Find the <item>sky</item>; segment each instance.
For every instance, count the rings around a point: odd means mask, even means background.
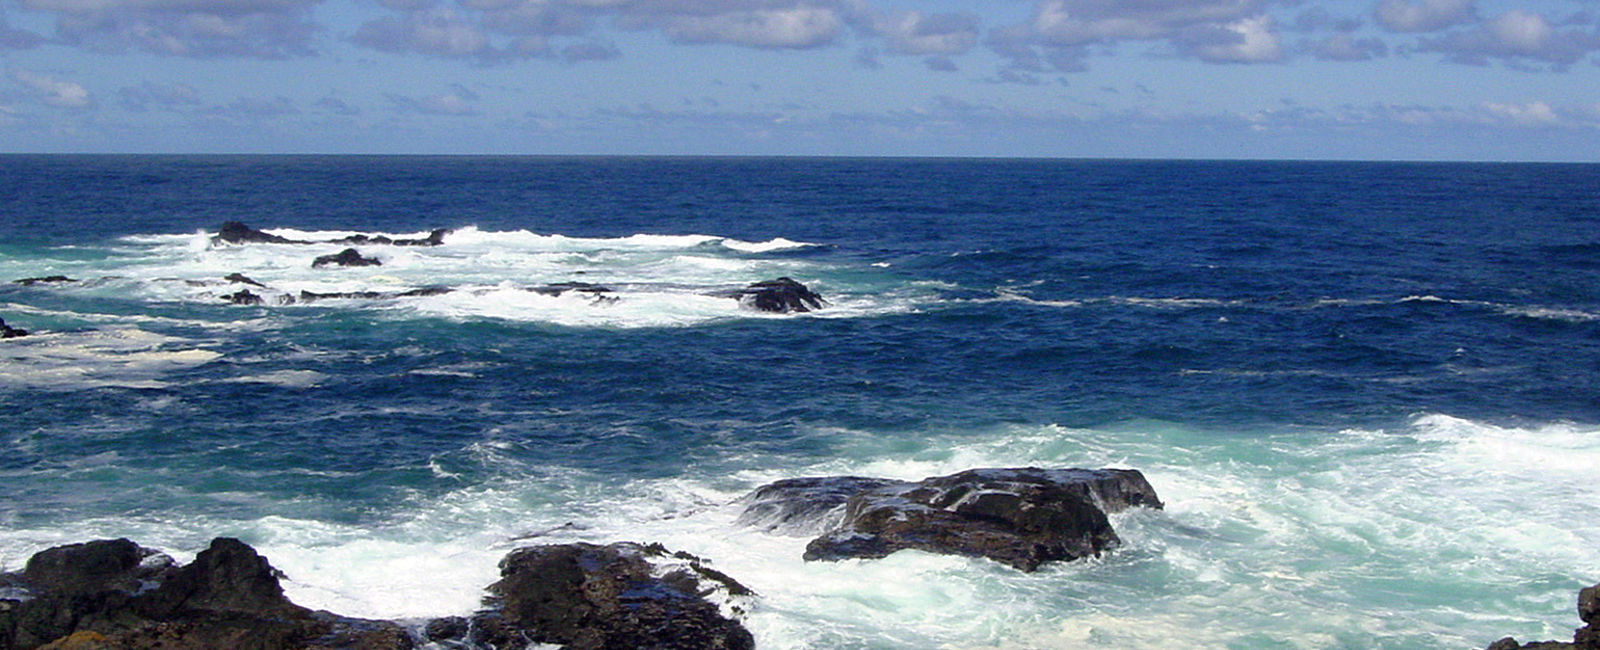
[[[1600,161],[1600,0],[577,0],[0,0],[0,152],[753,155]]]

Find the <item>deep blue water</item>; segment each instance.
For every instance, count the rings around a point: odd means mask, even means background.
[[[1600,578],[1593,469],[1600,460],[1600,165],[860,159],[0,156],[0,317],[36,336],[0,342],[0,563],[9,568],[52,542],[118,534],[184,552],[216,533],[246,536],[299,580],[290,596],[360,615],[424,616],[469,606],[511,536],[572,521],[596,542],[651,534],[750,572],[783,576],[751,620],[764,647],[1074,647],[1085,640],[1140,647],[1160,645],[1134,628],[1200,627],[1197,647],[1481,647],[1504,633],[1559,635],[1576,588]],[[1128,551],[1048,578],[1011,576],[977,561],[897,557],[872,566],[802,565],[782,541],[731,529],[724,503],[767,480],[817,473],[880,473],[915,478],[978,464],[1111,465],[1145,468],[1170,509],[1126,520]],[[384,267],[310,270],[309,260],[343,246],[213,245],[208,236],[229,219],[301,239],[456,228],[437,249],[364,246]],[[334,561],[383,572],[439,553],[454,548],[464,566],[430,610],[409,596],[373,596]],[[779,276],[800,279],[834,303],[816,314],[765,316],[708,294]],[[226,303],[232,271],[263,282],[266,295],[451,286],[449,296],[242,306]],[[523,289],[568,280],[613,287],[616,303],[538,296]],[[966,624],[978,596],[1038,602]],[[916,597],[848,574],[883,571]],[[9,281],[57,274],[78,282],[22,286]],[[1522,524],[1527,548],[1491,529]]]

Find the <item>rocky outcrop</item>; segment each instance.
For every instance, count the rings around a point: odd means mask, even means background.
[[[178,566],[169,556],[120,538],[52,548],[34,555],[22,572],[0,575],[0,650],[209,650],[314,650],[338,648],[360,650],[407,650],[422,640],[395,622],[348,618],[295,605],[282,594],[281,574],[250,546],[232,538],[217,538],[188,565]],[[501,563],[501,579],[488,588],[487,608],[473,616],[444,618],[422,624],[420,634],[437,647],[468,647],[489,650],[520,650],[536,643],[559,644],[571,650],[651,649],[750,650],[755,646],[750,633],[705,596],[716,594],[727,603],[752,592],[697,557],[659,546],[623,542],[604,546],[583,543],[522,548],[507,555]]]
[[[347,248],[338,253],[316,257],[312,264],[313,269],[332,265],[346,267],[382,266],[382,262],[378,259],[365,257],[357,250],[353,248]]]
[[[1521,645],[1512,637],[1503,638],[1489,645],[1487,650],[1600,650],[1600,583],[1580,590],[1577,602],[1577,613],[1586,626],[1576,629],[1572,643],[1554,641],[1536,642]]]
[[[6,339],[17,338],[30,335],[29,331],[25,329],[13,327],[7,324],[2,317],[0,319],[0,339]]]
[[[197,650],[217,647],[250,650],[357,648],[372,650],[401,650],[415,647],[404,628],[392,622],[353,619],[299,607],[283,596],[279,573],[250,546],[231,538],[217,538],[188,565],[178,567],[170,557],[123,539],[98,541],[53,548],[34,555],[21,573],[0,577],[0,650],[29,650],[42,647]]]
[[[217,234],[212,239],[213,243],[241,244],[254,243],[281,244],[304,244],[309,242],[294,240],[256,230],[241,222],[235,221],[227,221],[222,224]]]
[[[315,244],[319,243],[355,245],[435,246],[442,245],[444,237],[453,231],[449,229],[434,229],[426,238],[406,239],[396,239],[381,235],[371,236],[360,234],[324,241],[295,240],[263,232],[238,221],[229,221],[222,224],[217,235],[212,238],[213,244],[243,244],[256,243],[279,244]]]
[[[741,305],[760,311],[775,313],[801,313],[821,309],[828,304],[822,297],[799,282],[787,277],[781,277],[776,279],[758,282],[741,289],[717,294],[737,299]]]
[[[717,591],[729,596],[750,593],[730,578],[705,566],[703,560],[687,554],[673,554],[658,545],[646,546],[625,542],[602,546],[584,543],[527,547],[512,552],[501,561],[501,579],[489,587],[489,608],[470,619],[441,619],[428,626],[430,641],[465,641],[499,650],[521,649],[533,643],[559,644],[570,650],[661,649],[747,650],[754,647],[753,636],[736,621],[723,615],[718,606],[702,596]]]
[[[851,558],[880,558],[904,549],[991,559],[1029,572],[1046,563],[1095,556],[1120,543],[1105,514],[1137,506],[1162,508],[1155,491],[1137,469],[1015,469],[978,469],[916,482],[890,481],[852,477],[789,480],[766,486],[746,496],[741,521],[782,533],[822,533],[808,544],[804,556],[806,560],[837,560]]]

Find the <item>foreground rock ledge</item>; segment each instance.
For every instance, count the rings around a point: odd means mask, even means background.
[[[1572,643],[1554,641],[1534,642],[1519,644],[1514,638],[1508,637],[1499,640],[1488,646],[1488,650],[1600,650],[1600,583],[1581,590],[1578,597],[1577,610],[1579,617],[1586,625],[1576,630]]]
[[[1044,563],[1094,556],[1121,543],[1105,515],[1138,506],[1160,509],[1163,504],[1141,472],[1127,469],[979,469],[912,482],[856,477],[796,478],[763,486],[745,497],[741,523],[788,535],[821,533],[806,547],[805,560],[836,560],[852,558],[881,558],[904,549],[991,559],[1025,571],[1035,571]]]
[[[34,555],[21,572],[0,575],[0,650],[95,650],[308,649],[407,650],[432,640],[443,647],[519,650],[533,643],[556,643],[575,650],[630,648],[748,650],[754,646],[750,633],[702,596],[720,592],[726,596],[749,594],[741,585],[689,555],[636,544],[544,546],[515,550],[502,561],[502,579],[491,587],[486,609],[472,617],[437,619],[417,634],[396,622],[350,618],[298,606],[283,596],[279,572],[252,548],[236,539],[218,538],[189,565],[178,567],[171,557],[120,538],[52,548]]]

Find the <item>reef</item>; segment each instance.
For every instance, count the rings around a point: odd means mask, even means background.
[[[13,327],[7,324],[2,317],[0,319],[0,339],[6,339],[17,338],[30,335],[29,331],[25,329]]]
[[[238,221],[227,221],[222,224],[217,235],[212,237],[213,244],[249,244],[253,243],[276,244],[328,244],[418,246],[438,246],[443,244],[444,237],[451,233],[451,229],[436,229],[431,231],[427,237],[412,239],[396,239],[381,235],[373,236],[361,234],[329,240],[297,240],[271,234],[258,230]]]

